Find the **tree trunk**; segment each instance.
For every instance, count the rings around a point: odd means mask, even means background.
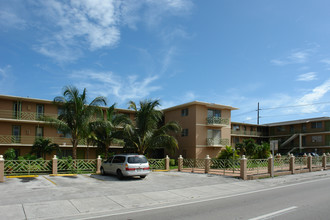
[[[78,141],[76,140],[72,140],[73,149],[72,150],[72,155],[73,159],[77,159],[77,149]]]

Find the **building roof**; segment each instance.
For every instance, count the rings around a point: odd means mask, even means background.
[[[260,125],[256,124],[249,123],[237,122],[233,122],[232,120],[231,124],[233,125],[234,124],[243,125],[254,126],[258,126],[265,127],[268,125],[262,124],[263,125],[258,124]]]
[[[0,99],[11,100],[18,100],[22,101],[33,102],[41,104],[53,104],[53,101],[49,100],[39,99],[27,97],[12,96],[8,95],[0,95]],[[128,109],[114,108],[117,110],[123,112],[131,113],[135,111],[134,110]],[[105,109],[109,108],[106,106],[100,106],[101,108]]]
[[[297,124],[313,122],[328,120],[330,120],[330,117],[317,117],[319,118],[314,118],[304,119],[288,121],[272,123],[264,124],[262,125],[271,126],[281,126],[286,125]]]
[[[212,103],[203,102],[199,101],[193,101],[191,102],[190,102],[179,105],[164,109],[161,111],[165,111],[164,112],[172,110],[186,107],[194,105],[201,105],[212,108],[223,109],[233,110],[237,110],[239,109],[231,106],[223,105]]]

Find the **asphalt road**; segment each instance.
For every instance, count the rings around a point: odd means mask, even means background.
[[[167,207],[151,209],[146,208],[137,212],[126,213],[114,215],[110,215],[92,219],[118,219],[133,220],[176,219],[180,219],[198,220],[203,219],[207,220],[216,219],[255,219],[253,220],[266,219],[330,219],[330,177],[323,178],[274,187],[268,189],[264,189],[217,198],[213,198],[202,201],[192,201],[185,204],[175,205],[168,205]]]

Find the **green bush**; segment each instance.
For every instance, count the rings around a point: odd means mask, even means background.
[[[174,159],[170,159],[170,166],[176,166],[177,165],[177,161]]]
[[[16,158],[16,154],[14,149],[12,148],[10,148],[6,150],[4,154],[5,161],[6,160],[15,160]]]

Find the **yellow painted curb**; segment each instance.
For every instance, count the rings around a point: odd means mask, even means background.
[[[24,175],[20,176],[5,176],[8,178],[25,178],[38,177],[38,175]]]
[[[77,174],[51,174],[48,176],[77,176]]]

